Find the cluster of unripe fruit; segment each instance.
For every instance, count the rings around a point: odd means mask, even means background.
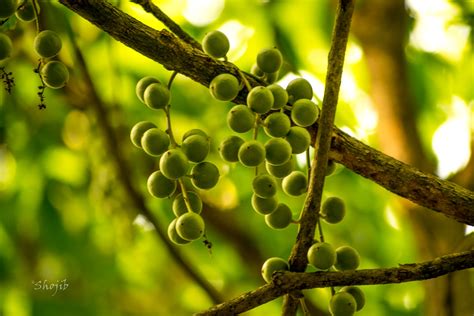
[[[48,61],[43,62],[39,70],[43,81],[46,86],[53,89],[58,89],[65,86],[69,78],[69,72],[67,68],[62,62],[55,60],[49,60],[58,54],[62,47],[62,41],[58,34],[50,30],[44,30],[37,34],[34,40],[34,49],[41,58]],[[2,4],[0,8],[0,19],[8,19],[14,14],[19,20],[28,22],[36,19],[36,15],[33,2],[30,0],[23,1],[19,6],[17,0],[2,0]],[[6,59],[11,56],[13,49],[12,41],[6,34],[0,33],[0,61]],[[39,11],[39,6],[36,7]]]
[[[26,22],[32,21],[36,18],[34,10],[32,1],[30,0],[24,1],[20,6],[16,0],[2,0],[0,8],[0,21],[8,19],[14,15],[20,20]],[[13,49],[12,40],[5,34],[0,32],[0,61],[4,60],[11,56]]]
[[[315,269],[328,271],[334,268],[339,271],[343,271],[354,270],[358,268],[360,261],[360,257],[357,251],[353,248],[349,246],[342,246],[335,249],[330,243],[315,241],[308,251],[307,256],[308,261]],[[341,289],[335,294],[332,297],[329,305],[331,314],[335,316],[349,316],[362,309],[365,303],[364,293],[358,287],[352,286],[348,286]],[[338,223],[344,218],[345,212],[345,204],[339,197],[329,197],[323,204],[319,216],[332,225]],[[263,265],[261,270],[262,276],[266,282],[270,283],[272,280],[272,276],[275,271],[285,271],[289,270],[289,265],[287,261],[278,257],[273,257],[266,260]]]
[[[159,158],[159,169],[150,175],[147,182],[148,191],[153,196],[159,198],[171,197],[173,201],[172,208],[176,217],[170,224],[168,228],[168,234],[171,241],[177,244],[185,244],[202,237],[205,230],[204,221],[200,215],[203,203],[196,189],[206,190],[212,188],[217,184],[219,177],[219,171],[216,165],[206,160],[210,148],[210,140],[208,135],[200,129],[191,129],[183,135],[181,144],[177,144],[171,129],[163,130],[150,121],[141,121],[134,125],[131,131],[131,141],[136,147],[142,148],[148,155]],[[136,93],[139,99],[151,109],[165,111],[167,120],[170,119],[169,110],[171,95],[169,89],[154,77],[143,77],[136,86]],[[171,126],[170,121],[167,126]]]
[[[66,66],[62,62],[55,60],[44,61],[40,69],[40,72],[45,85],[50,88],[57,89],[64,87],[69,79],[69,72]],[[49,59],[55,57],[60,51],[62,47],[62,40],[56,32],[49,30],[43,30],[34,38],[34,48],[37,54],[43,59]]]
[[[246,104],[234,105],[227,114],[227,123],[231,130],[237,133],[245,133],[253,130],[254,138],[246,141],[237,135],[229,136],[220,143],[219,150],[221,157],[228,162],[239,162],[244,166],[257,168],[265,163],[266,172],[257,173],[252,183],[253,192],[252,205],[256,212],[265,216],[265,221],[270,228],[279,229],[287,227],[292,221],[292,212],[286,204],[278,202],[276,196],[278,185],[277,179],[282,179],[281,184],[283,191],[290,196],[299,196],[307,192],[308,180],[306,174],[301,171],[295,169],[295,160],[294,155],[305,152],[309,147],[311,140],[310,134],[305,128],[316,122],[319,114],[318,106],[312,101],[313,91],[310,83],[301,77],[290,82],[285,90],[279,84],[251,87],[247,85],[248,92]],[[276,80],[283,61],[280,51],[275,48],[269,48],[261,51],[257,56],[253,72],[267,83]],[[229,73],[222,73],[213,78],[209,87],[211,95],[217,100],[226,101],[233,100],[244,87],[239,78]],[[219,31],[214,31],[207,34],[203,41],[203,50],[214,58],[225,57],[229,48],[227,37]],[[262,127],[269,138],[263,144],[257,138],[258,129]],[[286,115],[285,111],[289,111],[290,115]],[[242,76],[242,81],[247,80]]]

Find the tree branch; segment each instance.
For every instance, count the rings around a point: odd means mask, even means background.
[[[474,225],[474,194],[470,191],[434,176],[422,173],[416,169],[400,162],[364,144],[335,128],[331,150],[329,158],[344,165],[361,175],[380,184],[390,191],[408,199],[415,203],[445,215],[463,223]],[[60,2],[106,32],[119,41],[162,65],[167,69],[176,71],[207,87],[212,79],[218,74],[225,72],[235,74],[238,78],[238,70],[233,64],[216,60],[178,39],[166,30],[158,31],[147,26],[119,10],[104,0],[60,0]],[[247,78],[252,86],[263,84],[256,77],[246,74]],[[234,102],[239,103],[244,103],[247,92],[244,88]],[[317,124],[311,128],[312,136],[316,134]],[[391,164],[395,168],[388,168]],[[399,176],[403,173],[404,177]]]
[[[296,242],[293,247],[289,260],[290,267],[290,271],[294,271],[301,272],[305,270],[307,265],[307,251],[313,243],[316,225],[319,219],[319,213],[326,174],[326,169],[331,143],[331,139],[338,100],[343,68],[345,54],[349,33],[354,4],[352,0],[340,0],[336,15],[336,20],[333,32],[331,47],[328,57],[328,67],[321,114],[319,118],[319,126],[316,135],[316,140],[314,144],[315,152],[311,166],[311,170],[309,182],[309,187],[301,216],[299,229]],[[296,314],[298,300],[287,294],[283,308],[283,315],[292,315]]]
[[[149,0],[132,0],[130,1],[141,5],[144,10],[149,13],[153,14],[153,16],[163,23],[167,28],[179,38],[192,46],[197,49],[202,50],[201,44],[193,38],[187,33],[176,23],[165,14],[160,8],[155,5]]]
[[[438,277],[456,271],[472,268],[474,267],[474,250],[439,257],[433,260],[420,263],[402,264],[397,268],[373,269],[367,269],[351,271],[335,272],[315,272],[311,273],[291,272],[275,272],[273,276],[273,283],[265,285],[253,291],[248,292],[238,297],[224,303],[217,305],[206,311],[195,314],[200,316],[221,315],[233,315],[247,311],[291,291],[315,288],[321,288],[333,286],[389,284],[425,280]]]

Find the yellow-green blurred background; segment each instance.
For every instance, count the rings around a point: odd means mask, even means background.
[[[32,70],[38,65],[32,42],[36,32],[35,24],[11,20],[0,28],[14,41],[14,55],[2,65],[14,74],[16,84],[11,95],[0,90],[0,316],[108,315],[188,315],[212,306],[212,302],[203,290],[193,282],[171,256],[148,222],[137,215],[137,210],[121,184],[116,168],[116,159],[107,149],[106,140],[72,48],[72,36],[82,52],[112,127],[120,140],[121,157],[131,170],[129,177],[164,230],[173,217],[170,200],[151,198],[146,189],[146,178],[157,167],[157,161],[131,145],[128,134],[131,127],[140,120],[150,120],[164,129],[165,116],[142,105],[135,94],[135,84],[142,76],[153,75],[165,83],[172,74],[161,66],[114,40],[91,24],[54,1],[40,1],[42,25],[60,34],[64,42],[60,57],[70,69],[71,79],[66,89],[46,91],[46,110],[38,110],[37,86],[41,83]],[[408,86],[415,108],[407,115],[415,120],[418,135],[429,158],[436,163],[435,171],[444,179],[462,171],[470,159],[474,126],[474,72],[473,41],[474,5],[472,1],[410,0],[404,4],[406,15],[398,24],[406,28],[403,55],[406,70],[399,84]],[[213,137],[209,160],[217,164],[222,175],[217,187],[202,194],[210,207],[204,211],[208,239],[213,243],[212,254],[200,240],[179,248],[186,259],[228,299],[264,284],[260,276],[260,266],[268,256],[288,257],[296,236],[297,225],[278,231],[270,229],[250,206],[252,170],[223,162],[217,152],[218,143],[231,132],[226,125],[225,116],[231,104],[214,100],[204,87],[178,74],[172,88],[172,121],[178,139],[190,128],[201,128]],[[318,97],[322,97],[336,1],[286,0],[267,1],[247,0],[176,0],[153,2],[199,41],[209,30],[220,29],[230,38],[229,60],[248,72],[259,50],[277,45],[283,53],[286,61],[279,83],[284,87],[295,75],[295,70],[311,82]],[[324,196],[340,196],[346,203],[348,211],[343,223],[324,226],[325,238],[335,246],[352,245],[362,256],[360,268],[392,267],[398,264],[430,259],[419,250],[441,240],[447,233],[427,239],[415,238],[419,228],[407,215],[405,203],[389,192],[339,165],[335,174],[327,179]],[[352,34],[348,46],[336,125],[365,143],[380,149],[380,120],[373,93],[374,72],[360,39]],[[414,282],[400,285],[363,286],[368,301],[359,315],[427,315],[429,301],[422,283]],[[160,29],[164,26],[137,5],[128,1],[111,1],[124,11],[152,27]],[[305,290],[312,305],[327,313],[330,289]],[[280,315],[281,298],[251,311],[245,315]],[[304,198],[290,198],[279,193],[279,198],[290,205],[297,219]],[[38,289],[38,281],[68,285],[62,291]],[[382,1],[358,0],[358,11]],[[456,251],[457,244],[447,243],[445,253]],[[359,25],[372,17],[358,14]],[[466,278],[473,286],[473,271]],[[299,167],[304,168],[305,160],[301,157]],[[385,25],[364,25],[376,29]],[[469,232],[462,226],[462,235]]]

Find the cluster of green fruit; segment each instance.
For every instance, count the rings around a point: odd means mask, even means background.
[[[340,271],[354,270],[358,268],[360,261],[360,257],[358,253],[354,248],[347,246],[341,246],[336,249],[329,243],[316,241],[308,250],[307,257],[309,264],[320,270],[329,270],[333,268]],[[363,292],[357,287],[353,286],[343,288],[333,295],[330,302],[330,310],[332,315],[352,315],[364,307],[365,301]],[[320,213],[320,217],[330,224],[335,224],[341,222],[345,215],[345,204],[339,197],[329,197],[323,204]],[[262,267],[262,276],[266,282],[270,283],[272,280],[272,276],[275,271],[281,270],[285,271],[289,269],[288,262],[282,258],[274,257],[266,260]]]
[[[66,66],[61,62],[56,60],[52,60],[42,63],[40,70],[40,72],[45,85],[50,88],[57,89],[64,87],[68,81],[69,77],[69,72]],[[34,38],[34,48],[37,54],[43,59],[47,59],[55,57],[60,51],[62,47],[62,40],[56,32],[49,30],[43,30]]]
[[[203,131],[199,129],[191,129],[184,134],[180,145],[176,143],[172,132],[169,112],[171,95],[168,87],[162,84],[157,78],[147,76],[141,79],[136,86],[136,93],[139,99],[151,109],[165,111],[168,122],[168,130],[162,130],[153,123],[148,121],[142,121],[135,124],[131,130],[131,141],[136,147],[142,148],[148,155],[159,158],[159,169],[150,175],[147,182],[148,190],[151,195],[158,198],[172,197],[173,201],[172,208],[176,217],[170,224],[168,228],[168,234],[171,241],[177,244],[185,244],[202,237],[205,230],[204,221],[200,215],[203,203],[195,188],[207,190],[212,188],[217,184],[219,177],[219,171],[216,165],[206,160],[210,149],[209,136]]]
[[[257,174],[252,183],[253,190],[252,205],[256,212],[265,216],[265,221],[271,228],[282,229],[288,226],[292,221],[292,212],[286,204],[278,202],[276,195],[278,186],[277,179],[282,178],[281,186],[284,192],[291,196],[299,196],[307,192],[308,180],[306,174],[301,171],[295,170],[295,160],[294,155],[305,152],[309,147],[311,139],[309,133],[305,128],[316,122],[319,114],[319,110],[316,104],[310,100],[313,95],[312,87],[306,79],[299,78],[290,82],[286,89],[276,84],[252,87],[246,84],[249,91],[245,105],[240,104],[232,107],[227,116],[227,123],[232,130],[237,133],[245,133],[253,130],[254,139],[246,141],[237,135],[229,136],[222,141],[219,147],[220,156],[227,162],[239,162],[245,166],[257,168]],[[253,71],[267,82],[273,82],[277,78],[283,59],[279,50],[275,48],[263,49],[257,56]],[[224,73],[216,76],[211,82],[209,87],[211,95],[217,100],[226,101],[233,100],[243,87],[238,78],[230,73]],[[218,31],[214,31],[207,34],[203,41],[203,50],[214,58],[225,58],[229,48],[228,39],[224,34]],[[258,130],[262,126],[269,139],[263,144],[257,140]],[[258,174],[258,165],[266,165],[266,172]],[[284,111],[290,111],[290,118]]]
[[[33,21],[36,17],[34,10],[33,4],[31,0],[23,1],[19,6],[17,0],[2,0],[2,3],[0,7],[0,20],[4,20],[8,19],[14,15],[20,20],[26,22]],[[0,61],[4,60],[11,56],[13,49],[12,40],[5,34],[0,32]]]
[[[15,14],[18,19],[25,22],[29,22],[35,20],[36,16],[34,10],[32,0],[23,0],[20,5],[17,0],[2,0],[2,4],[0,7],[0,20],[8,19]]]

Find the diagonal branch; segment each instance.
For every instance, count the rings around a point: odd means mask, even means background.
[[[155,5],[149,0],[129,0],[140,5],[141,5],[144,10],[149,13],[153,14],[153,16],[163,23],[167,28],[179,38],[192,46],[197,49],[202,50],[202,45],[187,33],[176,23],[165,14],[160,8]]]
[[[372,148],[347,135],[338,129],[334,127],[333,141],[329,158],[344,165],[361,175],[380,184],[388,190],[413,202],[466,224],[474,225],[474,193],[457,185],[428,174],[423,173]],[[60,2],[109,34],[117,40],[121,42],[147,57],[161,64],[167,69],[176,71],[207,87],[212,79],[218,74],[225,72],[234,74],[238,77],[238,70],[233,64],[213,59],[202,52],[179,40],[172,34],[166,30],[158,31],[147,26],[119,10],[106,1],[102,0],[60,0]],[[246,90],[244,89],[233,102],[239,103],[245,103]],[[252,86],[262,84],[255,76],[247,75],[248,80]],[[317,126],[314,126],[311,130],[314,137]]]
[[[333,286],[389,284],[425,280],[438,277],[456,271],[472,268],[474,267],[474,250],[439,257],[433,260],[420,263],[402,264],[395,268],[373,269],[367,269],[351,271],[335,272],[316,272],[310,273],[288,272],[275,272],[273,276],[273,283],[265,285],[253,291],[245,293],[238,297],[221,304],[217,305],[206,311],[195,314],[200,316],[221,315],[233,315],[244,312],[259,306],[264,303],[271,301],[291,291],[315,288],[321,288]]]

